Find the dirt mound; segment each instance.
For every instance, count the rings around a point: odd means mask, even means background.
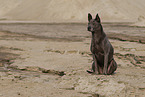
[[[14,0],[8,1],[0,0],[0,18],[3,19],[9,20],[30,21],[38,21],[57,22],[87,22],[87,16],[88,12],[92,13],[94,15],[97,13],[99,13],[103,21],[108,21],[131,22],[135,22],[139,16],[145,16],[144,10],[141,10],[145,8],[145,1],[143,0],[132,0],[134,1],[128,0],[121,0],[123,1],[117,0],[113,1],[107,0],[104,1],[100,0],[91,0],[87,1],[81,0],[38,0]]]

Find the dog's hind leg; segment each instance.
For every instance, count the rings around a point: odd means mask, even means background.
[[[113,58],[108,67],[107,74],[113,74],[114,72],[117,68],[117,64]]]

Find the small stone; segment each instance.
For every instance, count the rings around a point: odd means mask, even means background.
[[[20,95],[19,91],[17,94]]]
[[[131,49],[131,51],[137,51],[135,49]]]

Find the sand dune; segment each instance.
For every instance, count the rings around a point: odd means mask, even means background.
[[[138,21],[138,17],[143,16],[145,16],[145,11],[144,13],[145,5],[145,1],[143,0],[104,0],[106,1],[102,0],[4,0],[0,0],[0,19],[12,20],[25,21],[38,21],[57,22],[87,22],[87,13],[89,12],[93,14],[95,16],[96,13],[99,13],[101,17],[103,22],[109,21],[114,22],[114,21],[121,22],[134,22]]]

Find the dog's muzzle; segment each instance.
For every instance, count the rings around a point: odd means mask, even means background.
[[[89,31],[91,31],[91,27],[89,25],[88,30]]]

